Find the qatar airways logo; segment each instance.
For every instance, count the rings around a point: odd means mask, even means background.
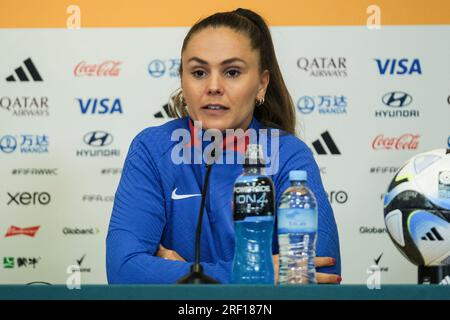
[[[120,61],[108,60],[98,64],[88,64],[87,62],[83,61],[77,64],[73,72],[76,77],[88,76],[89,77],[115,77],[119,76],[120,72],[120,65],[123,63]]]
[[[346,57],[300,57],[297,61],[297,67],[307,73],[312,77],[322,78],[327,77],[347,77],[348,73]]]
[[[420,135],[416,134],[412,134],[408,133],[409,134],[404,134],[398,137],[386,137],[382,134],[376,136],[372,143],[372,149],[377,150],[415,150],[418,148]]]

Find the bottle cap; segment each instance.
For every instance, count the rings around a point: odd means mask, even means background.
[[[304,170],[293,170],[289,172],[289,180],[292,181],[307,181],[307,172]]]
[[[246,151],[245,158],[245,165],[256,166],[264,166],[263,155],[263,150],[261,145],[257,144],[249,144]]]

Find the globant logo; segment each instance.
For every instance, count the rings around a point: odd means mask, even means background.
[[[153,77],[154,78],[162,78],[160,77],[166,76],[174,78],[178,78],[179,76],[179,70],[181,62],[181,60],[179,59],[166,59],[168,60],[155,59],[149,63],[148,70],[149,75]]]
[[[303,114],[311,114],[316,108],[319,114],[326,114],[339,115],[347,113],[348,98],[343,95],[320,95],[316,96],[301,96],[297,102],[297,109]]]
[[[19,136],[8,135],[0,136],[0,152],[7,153],[12,153],[18,150],[22,153],[48,153],[49,139],[48,135],[39,135],[23,134]]]
[[[82,61],[76,65],[75,70],[74,68],[73,74],[77,77],[87,76],[88,77],[115,77],[119,76],[120,72],[120,65],[123,63],[120,61],[112,60],[108,60],[98,64],[89,64],[84,61]]]
[[[404,134],[399,137],[386,137],[382,134],[375,137],[372,143],[372,149],[375,150],[415,150],[418,148],[420,135],[418,134],[413,134],[407,133],[409,134]]]
[[[321,78],[326,77],[347,77],[347,72],[346,57],[316,57],[310,58],[304,57],[300,57],[297,61],[297,67],[301,70],[305,71],[309,76]]]
[[[38,117],[49,116],[48,97],[32,97],[28,96],[14,97],[10,97],[4,96],[0,98],[0,108],[4,110],[9,111],[13,116],[20,117]]]
[[[359,233],[364,234],[385,234],[387,233],[387,229],[383,227],[375,227],[361,226],[359,229]]]
[[[398,118],[419,117],[419,110],[403,109],[411,104],[413,100],[412,96],[407,93],[399,91],[392,92],[388,92],[382,97],[382,101],[385,106],[390,108],[390,110],[375,110],[375,117],[392,118]]]
[[[78,103],[82,114],[95,114],[99,115],[112,114],[117,114],[115,113],[123,114],[123,110],[122,103],[120,98],[89,98],[85,99],[81,98],[77,98],[75,99]]]
[[[411,75],[415,74],[420,75],[422,74],[422,70],[419,58],[410,59],[406,58],[390,58],[388,59],[374,59],[380,75]]]
[[[75,228],[65,227],[62,232],[63,232],[64,235],[96,235],[100,233],[100,232],[99,228],[95,227],[96,228]]]
[[[104,147],[111,145],[113,141],[113,137],[110,133],[103,131],[91,131],[93,132],[86,133],[83,137],[83,141],[86,145],[90,147],[89,149],[82,149],[76,150],[76,157],[120,157],[120,149],[104,149]]]

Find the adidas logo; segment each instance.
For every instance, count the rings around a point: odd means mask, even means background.
[[[425,241],[442,241],[444,240],[440,234],[436,229],[435,227],[434,227],[430,229],[430,232],[427,232],[421,239]]]
[[[6,79],[7,82],[13,82],[17,81],[16,78],[17,76],[18,80],[18,81],[25,82],[30,81],[30,75],[33,82],[34,81],[43,81],[43,80],[37,69],[34,64],[30,57],[22,62],[25,64],[15,69],[15,73],[10,75]]]
[[[163,111],[160,111],[154,114],[154,118],[167,118],[165,117],[171,118],[175,118],[170,111],[169,105],[167,104],[166,103],[163,107]],[[165,116],[163,113],[164,110]]]
[[[325,145],[328,149],[331,154],[335,155],[339,155],[341,154],[330,134],[327,130],[321,134],[321,138],[322,138]],[[325,155],[329,153],[325,150],[324,146],[320,140],[321,139],[316,139],[312,144],[316,152],[320,155]]]

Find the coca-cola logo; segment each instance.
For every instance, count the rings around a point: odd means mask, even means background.
[[[76,77],[85,76],[99,76],[109,77],[107,76],[114,77],[119,76],[120,70],[121,61],[108,60],[98,64],[89,64],[83,61],[77,64],[74,70],[74,74]]]
[[[372,148],[375,150],[383,150],[381,149],[390,150],[415,150],[418,148],[420,135],[416,134],[412,134],[408,133],[409,134],[404,134],[398,137],[386,137],[382,134],[377,135],[372,143]]]

